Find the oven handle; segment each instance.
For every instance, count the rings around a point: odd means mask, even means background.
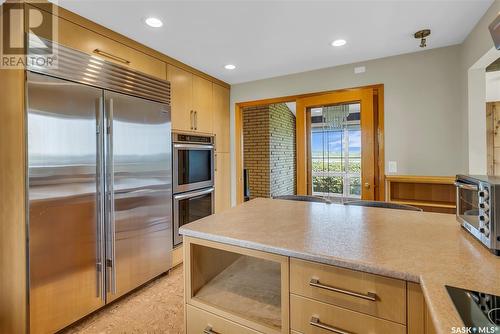
[[[477,185],[464,183],[462,182],[457,181],[453,184],[458,188],[475,191],[478,191],[479,189]]]
[[[182,148],[191,149],[189,148],[200,149],[211,150],[215,147],[212,145],[194,144],[174,144],[174,148]]]
[[[182,199],[194,197],[203,195],[214,192],[214,188],[213,187],[205,190],[194,192],[190,192],[185,194],[175,195],[174,194],[174,199],[177,200],[182,200]]]

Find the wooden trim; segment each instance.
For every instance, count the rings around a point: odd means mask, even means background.
[[[385,179],[390,182],[394,182],[417,183],[421,183],[442,184],[454,184],[455,180],[455,176],[425,176],[403,175],[385,175]]]
[[[25,75],[24,70],[5,69],[0,71],[0,99],[2,103],[0,110],[0,123],[2,127],[0,134],[0,160],[2,164],[0,176],[0,303],[0,333],[23,333],[27,331],[28,290],[27,273],[27,240],[25,196],[26,176],[26,164],[25,157],[26,151],[24,102],[25,98]]]
[[[244,184],[243,177],[243,170],[244,166],[243,157],[243,120],[242,109],[237,103],[235,106],[235,151],[236,173],[236,204],[240,204],[244,202],[243,188]]]
[[[303,111],[303,105],[304,101],[321,104],[318,99],[333,94],[343,93],[344,97],[353,96],[363,90],[373,89],[373,94],[378,94],[377,117],[377,133],[374,148],[377,152],[379,173],[375,182],[375,186],[378,190],[375,197],[380,200],[385,200],[385,168],[384,123],[384,84],[377,84],[338,90],[334,90],[294,95],[249,101],[235,103],[235,148],[236,170],[236,204],[243,204],[243,144],[242,137],[243,133],[242,108],[269,104],[291,102],[296,102],[296,157],[297,179],[297,194],[307,194],[308,190],[307,179],[308,172],[307,155],[307,123],[305,120],[306,115]],[[359,99],[354,98],[354,101]]]
[[[384,128],[385,130],[384,97],[384,85],[378,85],[378,87],[374,88],[374,93],[377,94],[377,117],[378,117],[376,126],[377,132],[376,148],[377,152],[378,172],[378,181],[377,185],[378,187],[377,196],[376,200],[384,201],[386,200],[385,195],[385,141],[384,133],[385,134]]]
[[[144,45],[112,30],[65,9],[61,7],[57,7],[55,11],[57,16],[96,33],[132,48],[145,54],[167,63],[183,69],[212,82],[220,85],[226,88],[230,88],[229,84],[223,81],[209,75],[181,62],[180,61]],[[34,1],[29,4],[42,10],[46,10],[46,8],[40,6],[40,1]]]

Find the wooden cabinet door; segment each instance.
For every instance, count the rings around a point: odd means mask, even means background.
[[[215,185],[215,212],[217,213],[225,210],[231,208],[230,189],[230,153],[225,153],[217,152],[216,155]]]
[[[62,18],[58,17],[56,21],[58,30],[58,35],[55,41],[63,45],[117,64],[161,79],[165,79],[166,64],[159,60],[144,53],[111,39]],[[51,40],[54,38],[49,31],[42,31],[41,36]],[[52,14],[45,11],[40,11],[44,20],[48,20]],[[28,9],[33,8],[32,5],[27,5]],[[29,15],[26,13],[26,19],[29,20]]]
[[[193,75],[190,73],[179,68],[169,64],[167,70],[167,80],[169,80],[171,84],[171,97],[172,119],[172,129],[182,131],[194,131],[193,122]]]
[[[213,84],[213,133],[215,134],[216,152],[230,152],[230,135],[229,128],[230,130],[229,98],[229,89],[228,89],[217,84]]]
[[[194,118],[195,116],[194,124],[195,122],[195,131],[206,133],[212,133],[213,128],[212,125],[212,82],[195,75],[193,75],[193,109],[195,113]]]

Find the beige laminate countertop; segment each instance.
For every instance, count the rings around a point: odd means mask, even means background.
[[[189,236],[283,255],[373,273],[420,283],[438,333],[449,334],[452,326],[464,326],[444,286],[448,285],[500,295],[500,259],[492,254],[458,225],[454,215],[351,206],[266,199],[256,199],[231,209],[202,219],[182,227],[180,233]]]

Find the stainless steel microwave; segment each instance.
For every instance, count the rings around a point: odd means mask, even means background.
[[[173,133],[173,193],[175,194],[205,188],[214,186],[214,136],[209,136],[177,133]]]
[[[493,253],[500,256],[500,178],[489,176],[477,176],[457,175],[455,185],[457,187],[456,202],[456,216],[461,225]]]

